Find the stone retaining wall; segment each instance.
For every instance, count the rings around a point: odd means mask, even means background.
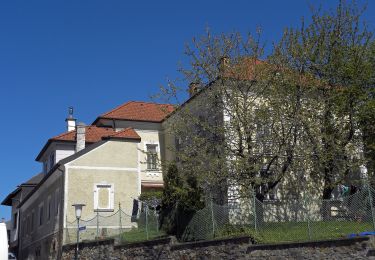
[[[375,259],[372,255],[374,253],[371,249],[374,244],[372,238],[367,237],[310,242],[298,243],[290,243],[262,245],[253,245],[249,236],[229,239],[196,242],[180,244],[174,243],[173,239],[167,238],[144,242],[121,245],[114,245],[114,240],[104,240],[80,243],[80,259],[90,260],[109,259],[113,260],[124,259],[179,259],[183,260],[192,259]],[[63,259],[73,259],[75,250],[75,244],[70,244],[63,247]]]

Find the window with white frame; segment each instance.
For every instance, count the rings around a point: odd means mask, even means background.
[[[113,211],[114,209],[114,184],[110,184],[102,183],[100,184],[95,184],[94,189],[94,209],[97,211]]]
[[[157,144],[148,144],[146,145],[147,151],[147,170],[157,170],[157,157],[158,159],[157,152]]]

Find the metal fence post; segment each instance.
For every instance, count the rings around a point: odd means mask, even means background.
[[[214,217],[213,204],[213,200],[211,196],[211,216],[212,224],[213,238],[215,237],[215,221]]]
[[[159,232],[159,214],[155,209],[154,212],[156,216],[156,230],[158,234]]]
[[[254,191],[251,187],[252,190],[251,195],[252,193],[253,202],[253,206],[254,222],[254,227],[256,232],[258,232],[257,220],[257,216],[256,201],[256,194],[255,189]]]
[[[308,195],[306,192],[305,199],[304,198],[305,202],[305,204],[304,202],[306,209],[306,216],[307,220],[308,236],[309,240],[311,240],[312,239],[311,232],[310,220],[309,211],[309,206],[308,208],[309,203],[308,199]]]
[[[375,220],[374,216],[373,201],[372,195],[371,188],[369,181],[367,183],[368,190],[369,200],[371,212],[372,221],[373,225],[373,230],[375,230]]]
[[[145,213],[145,220],[146,224],[145,222],[146,226],[145,224],[146,228],[146,237],[147,241],[149,238],[148,223],[148,207],[146,204]]]
[[[97,225],[96,236],[99,237],[99,211],[96,212],[97,214],[96,218],[97,216]]]
[[[119,241],[121,241],[122,227],[122,220],[121,211],[122,213],[121,206],[121,202],[119,202],[119,212],[118,210],[119,214]]]
[[[70,242],[70,236],[68,226],[69,222],[68,224],[68,220],[67,215],[65,219],[66,223],[66,227],[65,225],[66,233],[65,239],[69,244]]]

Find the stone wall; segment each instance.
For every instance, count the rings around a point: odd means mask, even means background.
[[[174,243],[173,239],[168,238],[124,245],[114,245],[114,240],[104,240],[80,243],[80,259],[92,260],[107,259],[117,260],[134,259],[179,259],[183,260],[192,259],[375,259],[371,255],[375,254],[371,249],[374,244],[373,239],[368,237],[311,242],[297,243],[288,243],[268,245],[253,245],[249,236],[229,239],[186,243],[182,244]],[[76,245],[72,244],[64,246],[63,251],[63,259],[73,259]]]

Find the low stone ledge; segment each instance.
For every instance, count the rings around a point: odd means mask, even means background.
[[[238,237],[223,239],[212,240],[202,241],[189,242],[180,244],[176,244],[171,246],[171,250],[180,250],[198,248],[204,247],[215,246],[226,244],[247,244],[251,243],[252,239],[252,238],[248,236],[244,236],[242,237]]]
[[[87,241],[83,241],[79,242],[79,248],[81,249],[87,247],[91,247],[107,245],[114,245],[115,240],[113,239],[98,239],[100,240]],[[77,243],[69,243],[71,244],[66,244],[62,246],[63,251],[74,249],[76,248]]]
[[[323,248],[324,247],[333,247],[348,246],[353,245],[357,243],[367,242],[370,238],[368,237],[358,237],[356,238],[346,238],[331,240],[310,241],[304,242],[281,243],[275,244],[266,244],[252,245],[248,247],[247,253],[249,253],[253,251],[262,250],[281,250],[285,249],[294,248],[308,247],[310,248],[319,247]]]
[[[126,249],[138,247],[149,247],[159,245],[170,244],[171,240],[170,236],[165,238],[162,238],[151,240],[142,241],[138,242],[126,243],[117,245],[113,248],[118,249]]]

